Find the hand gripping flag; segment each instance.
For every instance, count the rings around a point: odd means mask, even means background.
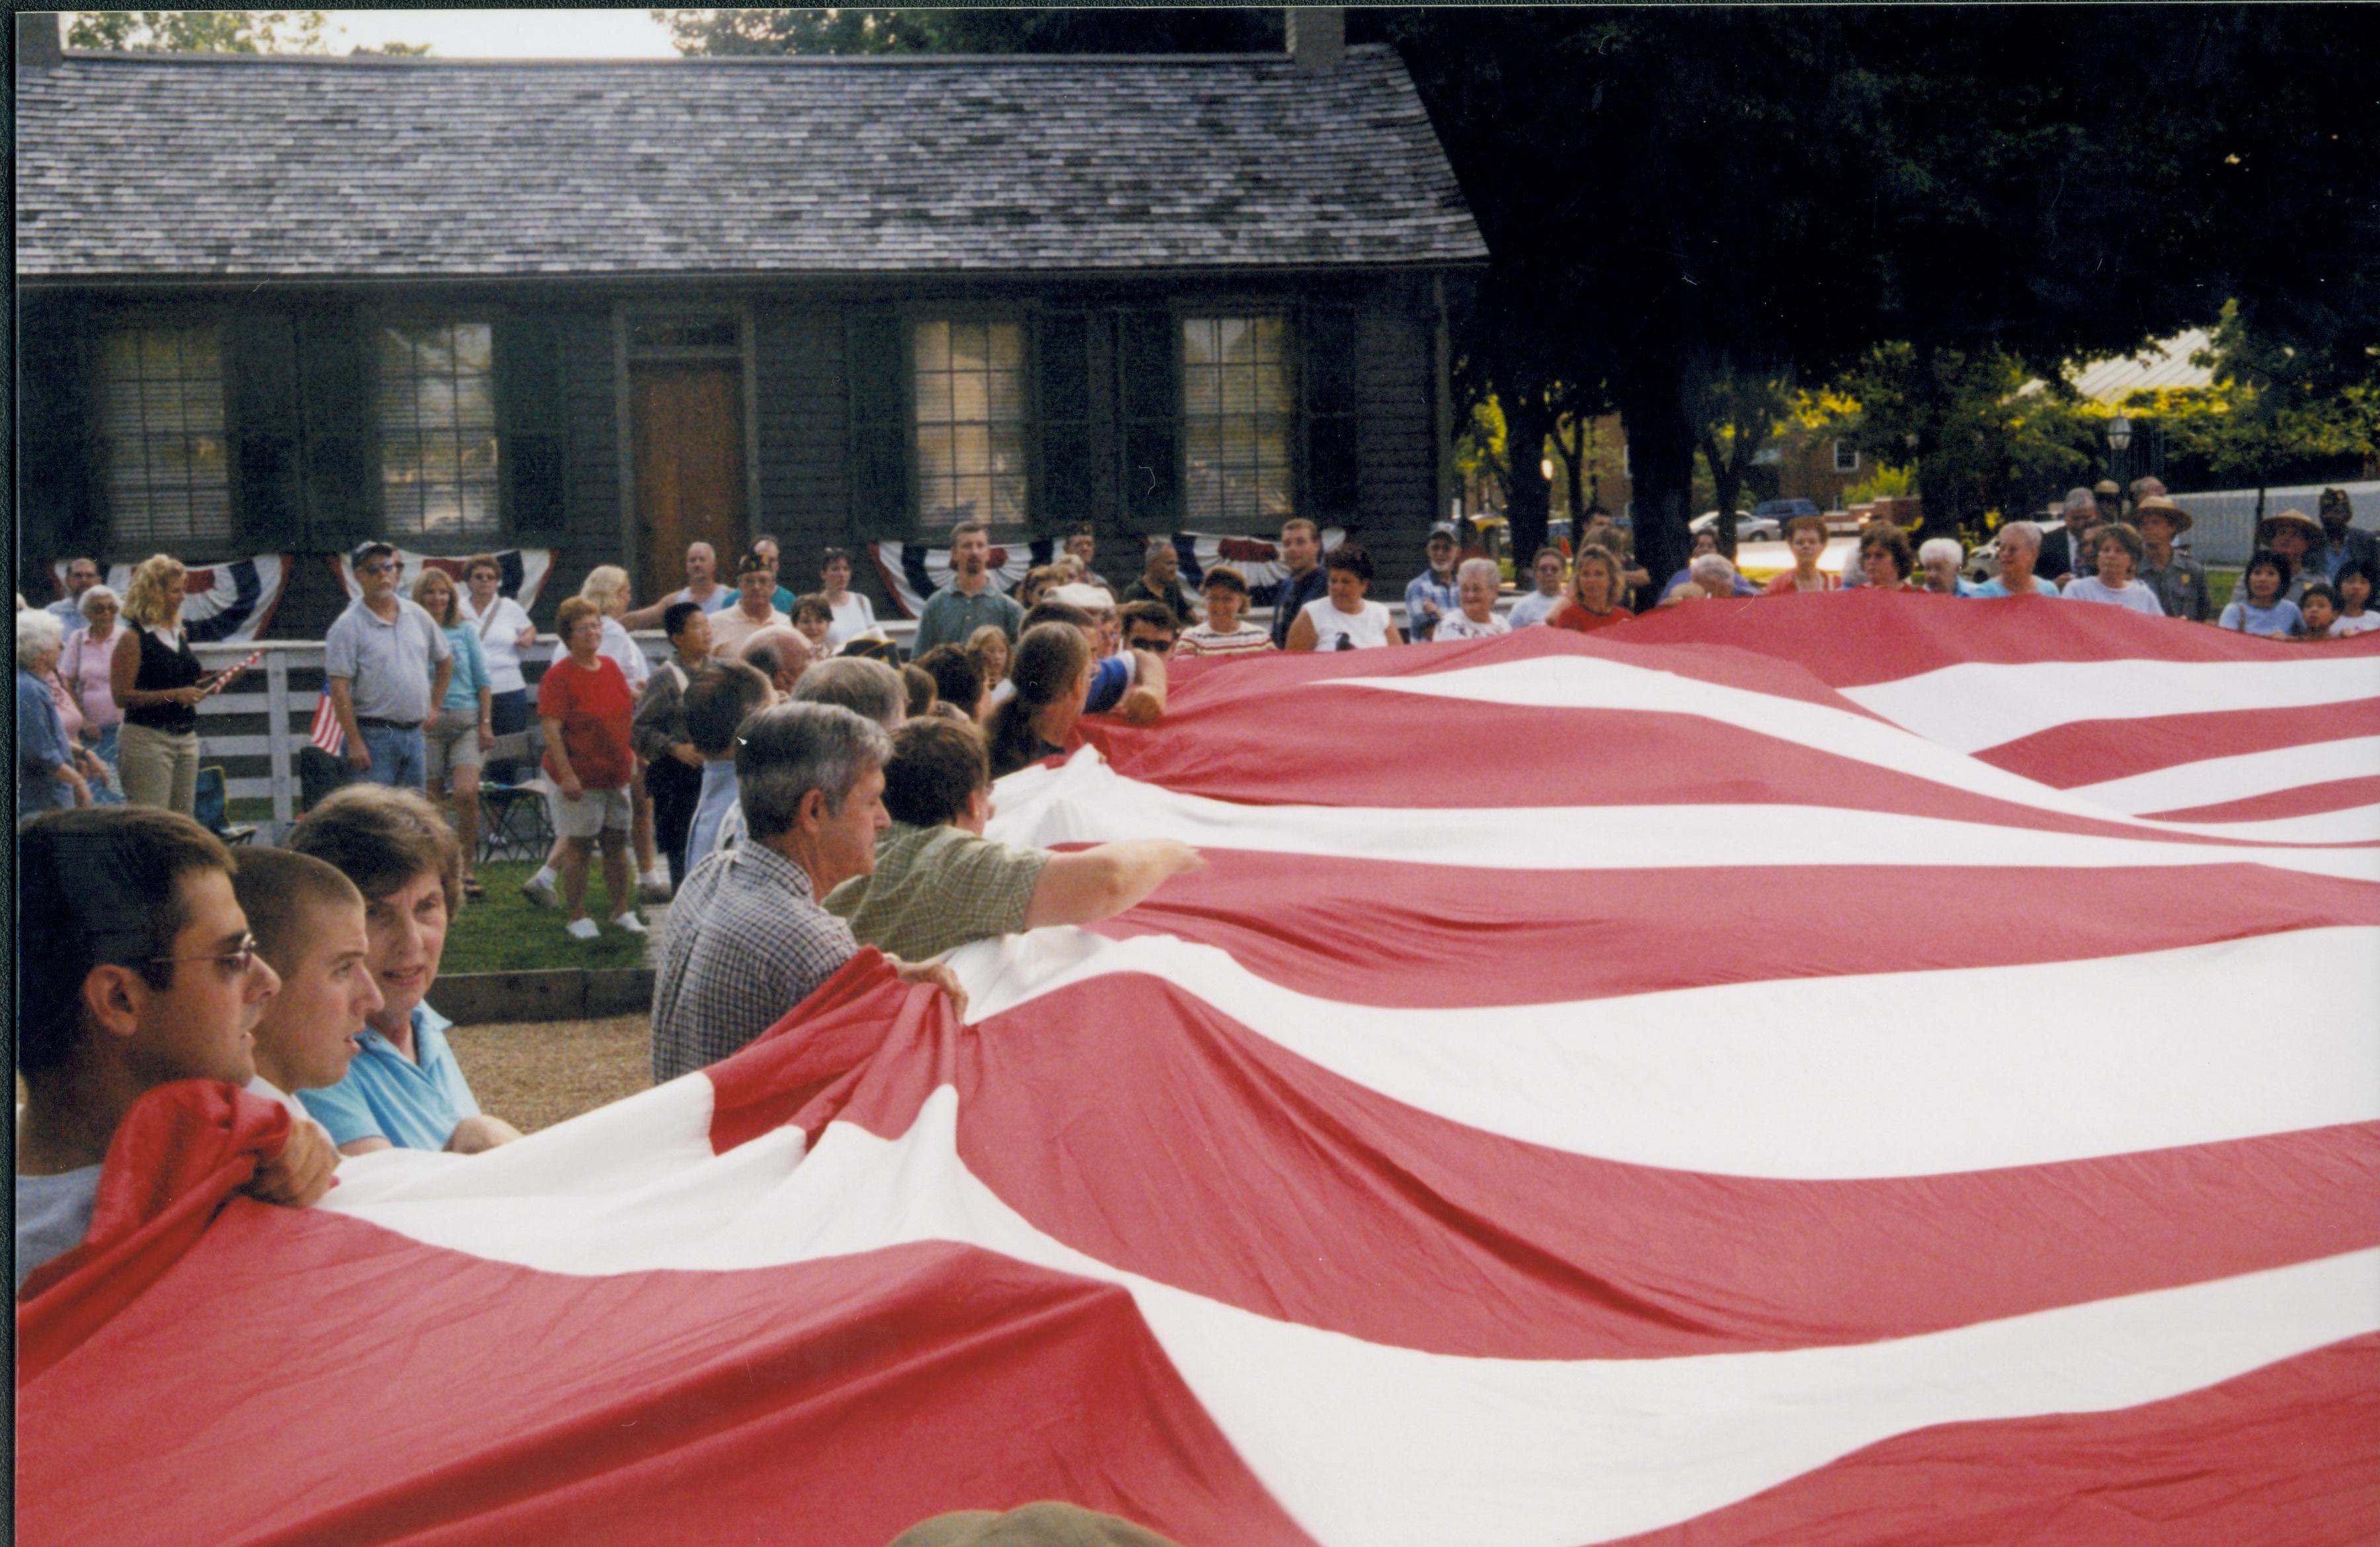
[[[928,1515],[1055,1497],[1124,1517],[1188,1546],[1577,1547],[1584,1543],[2370,1542],[2380,1529],[2380,645],[2292,646],[2092,607],[1859,592],[1683,609],[1584,638],[1558,631],[1345,654],[1184,663],[1161,726],[1090,723],[1075,753],[1003,781],[994,836],[1051,846],[1166,834],[1196,843],[1210,862],[1112,921],[963,947],[972,1024],[867,952],[735,1058],[479,1158],[394,1151],[349,1162],[327,1203],[300,1214],[238,1201],[64,1349],[21,1307],[18,1519],[28,1539],[89,1541],[883,1541]]]

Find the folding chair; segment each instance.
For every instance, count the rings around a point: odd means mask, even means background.
[[[516,859],[543,859],[552,846],[553,834],[547,801],[547,786],[540,779],[515,785],[483,779],[480,789],[482,813],[480,861],[484,862]]]

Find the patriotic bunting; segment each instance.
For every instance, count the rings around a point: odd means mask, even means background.
[[[1206,569],[1220,563],[1238,568],[1250,586],[1252,606],[1270,606],[1288,570],[1280,561],[1276,542],[1261,538],[1184,532],[1172,536],[1180,558],[1182,584],[1195,594]],[[918,617],[931,594],[950,583],[950,549],[881,541],[869,545],[870,558],[886,591],[906,617]],[[1003,594],[1016,587],[1032,568],[1050,563],[1061,549],[1057,541],[1044,538],[1019,548],[993,547],[989,576],[993,588]],[[1329,528],[1319,533],[1323,550],[1335,549],[1346,537],[1342,528]]]
[[[293,555],[275,554],[218,564],[187,566],[182,619],[187,637],[194,643],[234,643],[253,641],[269,624],[278,604]],[[116,564],[108,569],[104,582],[121,597],[129,584],[135,566]],[[57,596],[67,597],[67,562],[60,561],[52,567]]]
[[[1081,748],[1002,782],[991,836],[1041,847],[1172,835],[1209,862],[1096,929],[1047,929],[954,952],[973,1022],[866,951],[759,1042],[725,1062],[479,1158],[396,1151],[349,1160],[322,1206],[295,1213],[231,1195],[272,1119],[202,1084],[152,1094],[113,1148],[92,1239],[46,1270],[19,1310],[17,1522],[28,1540],[108,1543],[338,1541],[880,1543],[934,1513],[1059,1498],[1126,1517],[1188,1547],[1495,1547],[2368,1542],[2380,1538],[2380,640],[2292,646],[2096,607],[1856,591],[1679,609],[1585,638],[1553,629],[1399,650],[1182,663],[1161,725],[1087,722]]]
[[[503,569],[499,594],[513,598],[525,609],[532,609],[558,558],[558,550],[548,548],[527,548],[497,551],[492,554]],[[454,556],[429,555],[399,548],[395,553],[400,565],[400,593],[407,596],[425,568],[437,568],[454,579],[459,591],[465,584],[465,567],[471,554]],[[341,554],[329,556],[334,573],[351,601],[361,599],[362,589],[353,573],[350,554]]]

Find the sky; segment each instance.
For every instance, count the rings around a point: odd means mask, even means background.
[[[665,27],[651,18],[649,8],[628,9],[515,9],[331,10],[325,41],[332,54],[345,54],[358,46],[375,46],[390,41],[431,44],[434,56],[448,58],[676,58]]]

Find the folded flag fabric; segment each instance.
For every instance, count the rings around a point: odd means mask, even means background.
[[[496,551],[492,555],[502,568],[499,594],[515,599],[525,609],[533,609],[558,558],[558,550],[550,548],[523,548]],[[466,566],[472,554],[433,555],[399,548],[395,552],[400,566],[399,592],[409,597],[414,584],[425,569],[435,568],[448,575],[460,590],[466,582]],[[363,589],[355,576],[349,554],[336,554],[328,557],[335,576],[351,601],[361,599]]]
[[[972,1023],[866,952],[736,1058],[476,1158],[394,1151],[349,1162],[330,1200],[302,1214],[238,1201],[61,1351],[20,1305],[18,1521],[30,1539],[94,1541],[885,1541],[932,1514],[1062,1499],[1185,1544],[1577,1547],[1584,1543],[2364,1542],[2380,1525],[2380,798],[2352,769],[2380,734],[2380,644],[2296,647],[2095,608],[1857,592],[1704,606],[1581,638],[1560,630],[1350,654],[1185,663],[1160,727],[1091,722],[1080,749],[1003,780],[992,835],[1047,846],[1165,834],[1197,843],[1211,864],[1096,930],[1048,930],[960,949]]]

